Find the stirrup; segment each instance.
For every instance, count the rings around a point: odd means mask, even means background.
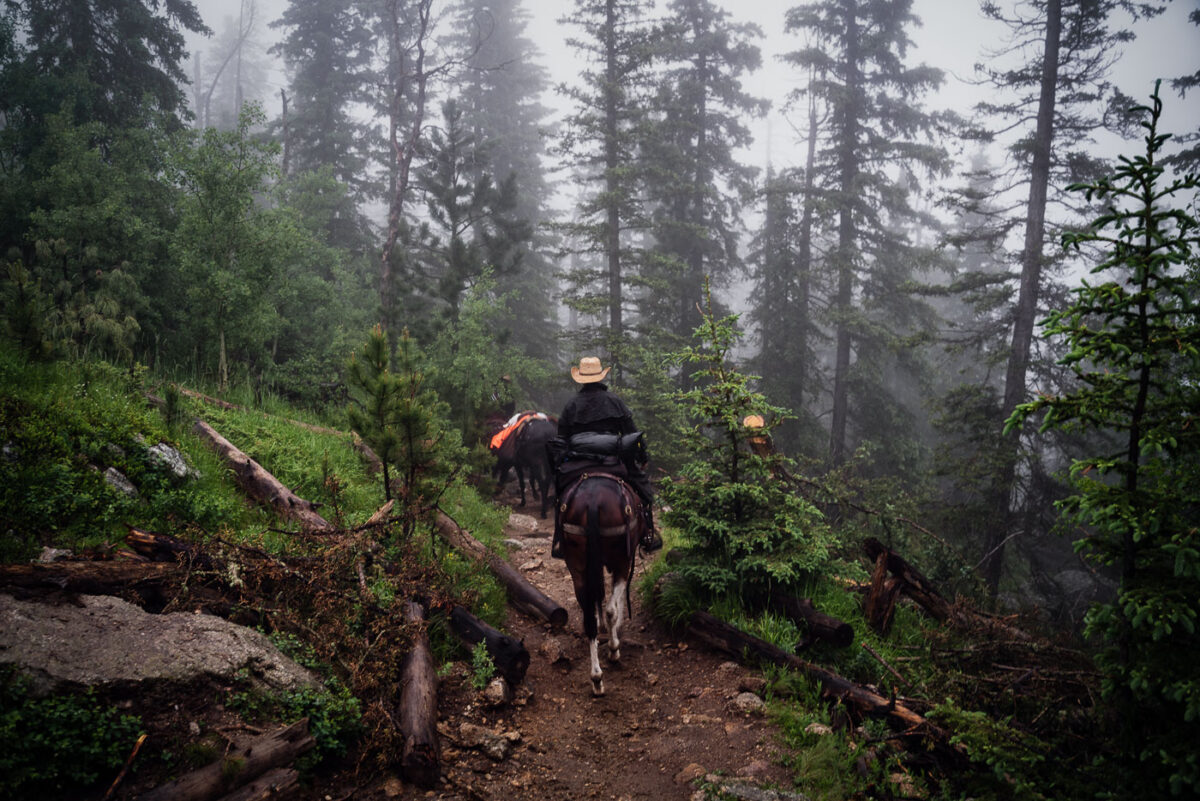
[[[657,551],[663,547],[663,540],[656,530],[652,529],[640,539],[640,544],[643,550],[647,553],[652,553]]]

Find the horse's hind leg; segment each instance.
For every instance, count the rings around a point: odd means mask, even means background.
[[[523,507],[526,505],[525,482],[523,467],[518,463],[515,468],[520,490],[520,506]]]
[[[625,601],[626,579],[614,577],[611,595],[607,605],[604,611],[609,633],[609,660],[615,662],[620,662],[620,633],[626,614]]]
[[[584,631],[589,643],[590,677],[592,685],[592,694],[597,697],[605,695],[601,665],[599,659],[597,606],[589,604],[583,581],[582,571],[572,570],[576,598],[579,603],[583,617]]]

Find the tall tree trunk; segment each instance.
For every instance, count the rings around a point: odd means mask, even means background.
[[[225,392],[228,387],[228,365],[225,334],[223,326],[219,331],[219,352],[218,375],[218,391]]]
[[[854,0],[847,0],[843,5],[846,25],[845,42],[845,91],[847,96],[841,105],[842,124],[838,133],[842,138],[839,156],[839,217],[836,267],[838,276],[836,297],[834,303],[836,334],[833,401],[829,457],[832,467],[844,462],[849,399],[848,384],[852,345],[850,325],[853,297],[854,273],[854,243],[855,235],[853,215],[855,183],[858,171],[857,157],[859,72],[859,28]]]
[[[402,226],[404,207],[410,180],[411,165],[420,137],[424,119],[429,73],[426,67],[426,45],[430,29],[432,0],[415,0],[416,23],[411,43],[406,44],[401,26],[401,5],[406,0],[391,0],[386,7],[389,42],[389,83],[387,87],[389,107],[388,115],[389,141],[393,161],[389,170],[389,207],[386,234],[380,262],[380,322],[386,332],[394,301],[393,290],[392,259]],[[415,91],[408,119],[404,119],[405,106],[410,100],[409,89]]]
[[[808,383],[808,365],[807,356],[809,348],[810,306],[811,282],[813,268],[812,251],[812,232],[814,225],[814,210],[815,200],[813,194],[815,183],[814,175],[817,147],[817,131],[818,123],[816,99],[810,92],[809,101],[809,122],[803,193],[804,203],[797,243],[796,275],[796,288],[797,296],[795,300],[797,335],[796,350],[800,357],[794,362],[797,374],[793,385],[801,388],[801,393]],[[794,400],[797,406],[803,406],[803,394]]]
[[[1058,75],[1062,14],[1061,0],[1048,0],[1046,8],[1046,29],[1039,102],[1032,158],[1020,286],[1007,365],[1001,421],[1001,427],[1026,396],[1026,381],[1042,274],[1046,207],[1054,129],[1054,115]],[[987,531],[981,568],[992,597],[997,593],[1002,570],[1004,551],[1012,521],[1011,500],[1019,449],[1019,435],[1008,437],[1000,435],[998,445],[1001,465],[993,491],[991,524]]]
[[[290,171],[290,137],[288,113],[288,102],[285,88],[281,88],[280,91],[282,107],[281,115],[282,137],[282,154],[281,177],[286,179]]]
[[[619,342],[623,331],[622,308],[622,281],[620,257],[620,208],[618,170],[620,166],[618,143],[619,129],[618,96],[619,89],[616,44],[616,0],[607,0],[606,7],[605,42],[606,64],[604,93],[605,133],[606,232],[606,248],[608,271],[609,333],[610,341],[615,344]]]

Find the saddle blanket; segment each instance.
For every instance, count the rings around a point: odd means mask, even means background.
[[[492,437],[489,446],[492,451],[498,451],[512,434],[521,428],[524,423],[531,419],[539,419],[548,420],[549,418],[545,413],[537,412],[520,412],[512,416],[506,423],[504,427]]]

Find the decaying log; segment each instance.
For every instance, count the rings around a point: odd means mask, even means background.
[[[530,655],[522,642],[493,628],[461,606],[455,605],[450,611],[448,618],[451,630],[469,647],[473,647],[482,641],[498,672],[510,685],[515,687],[522,681],[530,664]]]
[[[179,390],[180,394],[200,401],[206,404],[216,406],[219,408],[230,411],[239,410],[245,410],[244,408],[232,403],[186,388],[180,387]]]
[[[280,517],[298,521],[302,526],[312,529],[329,528],[329,524],[316,512],[317,504],[305,500],[296,495],[256,462],[229,442],[204,421],[198,419],[193,428],[194,432],[211,446],[233,470],[241,487],[249,496],[273,509]]]
[[[494,554],[484,545],[459,526],[444,512],[438,511],[436,522],[438,531],[452,546],[479,561],[483,561],[506,587],[511,602],[517,609],[538,619],[546,621],[556,628],[565,626],[569,618],[566,610],[535,587],[504,559]]]
[[[219,568],[219,563],[195,546],[168,535],[153,532],[127,525],[129,530],[124,542],[137,553],[153,562],[184,562],[206,569]]]
[[[902,591],[916,602],[938,621],[944,622],[950,619],[953,610],[951,604],[938,592],[927,578],[897,554],[874,538],[867,538],[863,544],[864,550],[870,559],[877,564],[882,558],[888,571],[902,582]]]
[[[435,786],[440,776],[440,753],[437,729],[437,677],[424,624],[424,612],[420,604],[410,600],[405,603],[404,612],[407,622],[416,624],[420,632],[405,660],[402,670],[402,684],[400,698],[400,726],[403,739],[401,768],[406,780],[428,789]]]
[[[375,475],[382,471],[383,464],[379,457],[361,437],[358,433],[352,431],[352,446],[355,451],[359,453],[362,458],[366,462],[368,475]]]
[[[805,646],[817,640],[839,647],[848,647],[854,641],[854,631],[851,625],[816,609],[811,599],[798,597],[774,589],[765,600],[765,605],[775,612],[782,614],[797,624],[802,626],[807,635]]]
[[[931,616],[940,622],[956,626],[987,631],[1013,640],[1026,641],[1030,639],[1029,634],[989,615],[956,606],[944,598],[927,578],[900,556],[874,538],[867,538],[863,544],[864,550],[876,565],[876,575],[881,563],[891,575],[884,584],[895,582],[895,591],[907,595]],[[871,594],[868,598],[868,615],[870,612],[870,598],[876,593],[874,577]]]
[[[167,583],[182,576],[184,571],[176,564],[168,563],[120,560],[116,561],[64,561],[48,563],[0,565],[0,587],[10,587],[33,591],[62,591],[91,595],[123,595],[131,590],[146,598],[159,597]]]
[[[259,778],[230,794],[220,799],[220,801],[267,801],[284,798],[292,794],[299,786],[298,780],[299,774],[297,770],[289,768],[278,768],[268,772]]]
[[[386,520],[394,508],[396,503],[395,499],[391,499],[372,514],[370,518],[366,521],[365,526],[374,526]]]
[[[901,580],[889,576],[886,554],[880,553],[876,559],[869,590],[865,605],[865,612],[869,625],[878,632],[885,634],[889,631],[894,618],[895,604],[904,585]]]
[[[235,749],[221,759],[159,787],[139,797],[139,801],[209,801],[220,798],[262,776],[272,769],[288,765],[315,746],[315,740],[308,730],[308,719],[304,718],[296,723],[255,739],[241,748]]]
[[[920,727],[921,733],[944,737],[944,733],[922,716],[892,699],[886,698],[839,675],[797,657],[765,641],[744,632],[702,611],[696,611],[688,623],[687,632],[708,645],[741,660],[749,659],[763,661],[793,669],[819,681],[826,696],[837,698],[860,713],[888,719],[893,724],[903,728]]]

